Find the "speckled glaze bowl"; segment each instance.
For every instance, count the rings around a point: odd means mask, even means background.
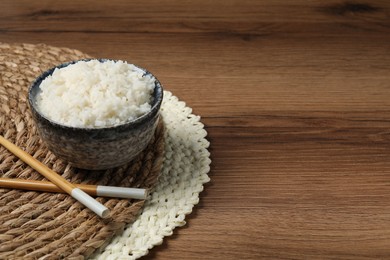
[[[99,170],[111,168],[119,166],[129,162],[137,155],[146,148],[152,137],[156,128],[159,118],[159,112],[163,97],[163,90],[160,81],[145,69],[135,66],[144,71],[145,75],[152,75],[155,79],[155,86],[153,94],[152,108],[150,112],[136,119],[117,126],[101,128],[85,128],[71,127],[54,122],[41,114],[37,106],[36,98],[40,91],[39,86],[44,79],[53,73],[56,68],[63,68],[78,61],[72,61],[52,68],[40,75],[30,86],[28,96],[29,104],[36,126],[41,138],[52,152],[60,158],[68,162],[75,167],[84,169]],[[99,59],[100,62],[109,61],[106,59]]]

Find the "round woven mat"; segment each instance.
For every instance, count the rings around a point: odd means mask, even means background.
[[[106,260],[115,259],[135,259],[147,254],[152,247],[162,243],[164,237],[172,235],[174,228],[185,224],[185,217],[199,201],[199,194],[203,189],[203,184],[210,180],[208,176],[211,161],[208,149],[209,143],[205,138],[207,134],[198,116],[192,114],[192,110],[170,92],[165,91],[161,111],[164,130],[164,138],[160,132],[156,132],[157,138],[151,146],[164,148],[162,158],[160,149],[147,149],[148,153],[143,154],[136,164],[131,165],[134,172],[144,172],[130,181],[137,186],[154,187],[153,191],[146,202],[140,201],[132,204],[128,201],[114,200],[109,206],[120,212],[118,218],[103,223],[103,227],[99,229],[96,225],[85,231],[84,226],[89,224],[92,213],[65,195],[0,190],[0,207],[8,207],[2,203],[9,203],[11,208],[7,209],[0,208],[0,259],[5,258],[9,252],[16,256],[17,252],[35,257],[54,259],[75,257]],[[72,168],[57,160],[47,151],[38,152],[30,148],[41,144],[39,138],[31,139],[29,135],[34,131],[26,104],[25,88],[41,71],[56,64],[87,57],[81,52],[64,48],[56,48],[44,45],[8,45],[0,43],[0,80],[7,78],[6,82],[0,81],[0,132],[6,126],[12,129],[9,137],[19,145],[51,167],[58,170],[71,180],[77,180],[79,175],[86,178],[87,172],[74,173]],[[0,147],[0,165],[9,164],[7,169],[0,168],[0,175],[25,178],[41,178],[39,176]],[[40,206],[29,206],[32,201],[41,200],[56,200],[53,209]],[[108,179],[104,181],[119,183],[128,175],[126,166],[113,181]],[[18,228],[29,227],[40,234],[18,233]],[[53,222],[65,218],[70,213],[70,218],[50,230]],[[161,163],[161,157],[163,162],[157,184],[155,173]],[[48,243],[41,248],[34,247],[37,240]],[[19,214],[18,218],[8,219],[9,214]],[[43,208],[46,212],[41,215],[35,210]],[[113,172],[107,173],[101,172],[103,176],[113,176]],[[3,114],[7,114],[7,125],[3,121]],[[99,224],[101,220],[94,216],[91,218]],[[141,209],[142,211],[135,219],[135,212]],[[61,235],[56,232],[64,229],[66,233]],[[111,240],[113,231],[119,231]],[[13,253],[7,246],[15,248]],[[122,215],[124,208],[129,210]],[[20,239],[26,239],[20,244]],[[27,129],[30,134],[26,135]]]
[[[67,259],[88,257],[98,249],[104,247],[116,235],[121,234],[126,224],[132,223],[136,218],[145,201],[121,199],[98,198],[98,200],[111,210],[111,217],[103,220],[82,205],[66,194],[60,194],[4,189],[0,189],[0,259],[36,259],[42,257],[49,259],[67,258]],[[30,112],[26,103],[28,87],[36,76],[45,70],[60,63],[87,57],[78,51],[41,45],[16,45],[0,44],[0,134],[26,151],[58,173],[73,183],[82,183],[130,187],[139,187],[151,189],[155,186],[161,170],[164,147],[164,127],[161,119],[153,139],[145,151],[130,163],[124,166],[104,171],[94,171],[80,170],[72,167],[49,152],[40,139],[34,126]],[[0,145],[0,176],[10,178],[17,178],[43,180],[42,176],[13,155]]]

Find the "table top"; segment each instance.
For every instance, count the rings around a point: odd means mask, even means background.
[[[115,0],[107,1],[26,1],[5,0],[0,2],[0,41],[11,43],[40,43],[77,49],[94,57],[122,59],[147,68],[156,75],[165,87],[193,108],[193,113],[200,115],[208,133],[212,162],[210,174],[211,181],[200,195],[200,202],[188,217],[186,226],[175,230],[173,236],[166,238],[163,244],[154,248],[144,259],[193,259],[326,258],[347,259],[390,258],[390,17],[390,4],[383,1],[358,2],[338,1],[259,1],[239,0],[161,1],[135,2]]]

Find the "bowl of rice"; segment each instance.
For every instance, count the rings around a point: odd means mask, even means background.
[[[28,96],[29,104],[38,133],[51,152],[75,167],[84,169],[95,170],[107,169],[123,165],[129,162],[145,149],[153,135],[159,120],[159,112],[163,97],[163,89],[156,77],[146,70],[135,65],[119,60],[97,59],[86,59],[62,64],[48,70],[39,76],[30,86]]]

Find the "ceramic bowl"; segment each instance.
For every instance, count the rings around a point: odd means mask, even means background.
[[[155,85],[152,102],[152,108],[150,112],[134,120],[116,126],[100,128],[89,128],[71,127],[54,122],[41,114],[37,106],[36,98],[40,91],[39,86],[44,79],[53,73],[56,68],[63,68],[78,61],[71,62],[62,64],[48,70],[38,77],[29,88],[28,97],[29,104],[37,130],[41,138],[50,150],[58,157],[68,162],[73,166],[79,168],[93,170],[99,170],[111,168],[123,165],[129,162],[143,150],[144,150],[150,141],[155,131],[159,118],[159,112],[163,97],[163,90],[159,81],[151,73],[144,69],[137,66],[136,67],[144,71],[144,75],[152,75],[155,79]],[[104,59],[99,59],[101,63],[109,60]]]

